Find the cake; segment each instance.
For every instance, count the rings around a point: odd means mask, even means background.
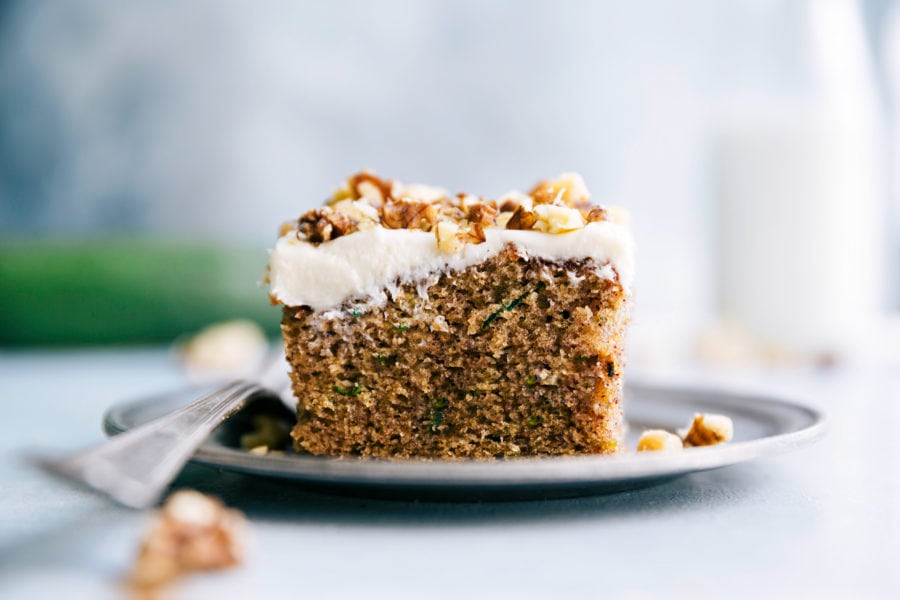
[[[614,453],[623,447],[623,342],[630,306],[633,265],[631,236],[622,211],[593,204],[581,176],[568,174],[538,183],[528,194],[513,191],[494,199],[446,192],[437,188],[382,179],[368,171],[350,176],[324,205],[283,226],[270,258],[268,276],[272,301],[282,305],[282,332],[297,408],[297,424],[291,431],[296,451],[318,455],[393,457],[498,457]]]

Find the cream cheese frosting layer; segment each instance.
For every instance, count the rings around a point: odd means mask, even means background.
[[[553,260],[592,258],[601,265],[611,265],[616,273],[607,268],[601,271],[612,277],[617,276],[626,292],[630,292],[633,275],[633,242],[627,226],[612,221],[592,222],[574,232],[552,234],[527,230],[485,229],[486,241],[479,244],[467,244],[458,252],[450,254],[442,251],[436,246],[434,234],[420,230],[375,228],[357,232],[317,245],[298,239],[293,230],[280,238],[270,256],[269,270],[270,292],[276,300],[287,306],[308,306],[317,312],[336,308],[348,299],[360,297],[384,298],[384,289],[397,283],[418,282],[438,272],[460,270],[483,261],[498,253],[508,243],[515,244],[530,256]]]

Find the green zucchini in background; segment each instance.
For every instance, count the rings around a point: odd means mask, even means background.
[[[264,275],[267,258],[265,246],[242,248],[203,243],[150,240],[23,241],[0,241],[0,345],[53,345],[166,342],[217,321],[245,317],[258,323],[271,335],[277,335],[280,318],[279,309],[270,305],[266,289],[258,284]]]

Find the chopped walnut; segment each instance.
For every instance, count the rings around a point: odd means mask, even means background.
[[[730,441],[733,436],[733,421],[728,417],[723,415],[713,414],[696,414],[688,431],[684,436],[684,446],[708,446]]]
[[[192,490],[182,490],[171,495],[161,509],[158,519],[143,543],[129,581],[132,586],[143,591],[155,590],[190,572],[225,569],[238,565],[243,559],[243,544],[245,519],[239,512],[228,509],[219,501]]]
[[[513,212],[502,212],[496,217],[495,224],[497,227],[502,229],[507,227],[509,221],[513,215]]]
[[[511,213],[517,209],[521,204],[514,200],[505,200],[500,204],[499,209],[501,213],[507,212]]]
[[[375,206],[379,206],[385,201],[385,197],[381,189],[373,183],[369,181],[363,181],[358,184],[357,189],[359,196],[370,202]]]
[[[482,203],[482,199],[480,197],[470,194],[461,193],[457,195],[456,199],[459,206],[464,213],[468,214],[469,211]]]
[[[535,205],[544,204],[554,204],[575,207],[586,206],[590,204],[590,195],[582,177],[576,173],[565,173],[556,178],[545,180],[537,184],[530,192]]]
[[[532,212],[526,209],[522,206],[518,206],[506,223],[506,229],[530,230],[537,221],[537,216]]]
[[[391,182],[383,180],[370,172],[364,171],[353,176],[348,179],[348,185],[354,193],[354,199],[364,198],[375,206],[380,206],[391,197]]]
[[[382,222],[385,226],[391,229],[420,229],[426,231],[430,231],[435,223],[437,214],[436,207],[432,203],[413,201],[390,201],[383,207]]]
[[[487,227],[493,224],[498,213],[496,203],[491,202],[487,203],[479,203],[471,206],[467,212],[467,217],[470,223],[479,225],[482,227]]]
[[[531,197],[518,191],[511,191],[498,198],[497,202],[500,212],[514,212],[519,206],[523,206],[529,210],[533,207],[533,201]]]
[[[337,213],[344,215],[350,219],[353,225],[354,230],[365,230],[373,228],[379,223],[380,218],[378,210],[371,204],[365,200],[351,200],[347,199],[336,203],[332,205],[332,209]]]
[[[483,227],[476,223],[471,224],[465,228],[461,228],[457,223],[450,221],[440,221],[434,228],[435,235],[438,247],[442,252],[451,253],[455,253],[461,250],[466,243],[479,244],[486,241],[486,236]]]
[[[563,233],[580,229],[585,226],[584,220],[581,213],[578,209],[547,204],[535,205],[534,212],[538,219],[533,228],[549,233]]]
[[[598,222],[609,220],[609,216],[608,212],[605,208],[598,206],[592,206],[585,216],[585,220],[587,223]]]
[[[676,451],[681,450],[683,446],[681,438],[677,435],[664,430],[645,430],[640,437],[637,447],[637,452],[652,451]]]
[[[477,223],[472,223],[465,233],[464,241],[475,244],[480,244],[486,241],[486,235],[483,227]]]
[[[555,234],[573,231],[593,222],[608,221],[619,222],[614,209],[591,205],[588,191],[579,175],[570,172],[538,183],[529,194],[511,191],[494,200],[463,193],[451,195],[441,188],[382,179],[367,170],[350,177],[335,191],[325,207],[307,212],[296,224],[296,236],[313,244],[327,242],[342,236],[382,226],[389,229],[410,229],[434,232],[440,249],[445,252],[458,252],[461,244],[485,242],[485,229],[533,230]],[[442,231],[437,231],[438,222],[454,223],[458,229],[451,234],[449,226],[442,226]],[[283,236],[290,234],[290,226],[284,226],[279,233]]]
[[[347,216],[342,213],[336,212],[328,206],[323,208],[311,210],[299,218],[297,229],[297,234],[306,238],[312,244],[326,242],[351,232],[354,226],[353,221]]]
[[[467,216],[466,211],[462,208],[458,198],[446,197],[434,202],[439,216],[446,219],[452,220],[461,224],[466,220]]]
[[[456,223],[449,221],[441,221],[435,226],[434,230],[438,248],[443,252],[450,254],[458,252],[463,247],[464,243],[459,234],[459,227]]]
[[[382,180],[370,171],[363,170],[347,179],[341,186],[334,191],[331,198],[325,205],[332,206],[344,200],[356,200],[363,199],[374,207],[380,206],[390,195],[391,182]]]

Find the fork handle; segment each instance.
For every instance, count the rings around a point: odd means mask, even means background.
[[[198,448],[217,426],[244,407],[253,395],[268,391],[257,384],[244,381],[234,381],[215,390],[186,406],[76,454],[59,459],[39,460],[41,466],[55,474],[97,490],[130,507],[144,508],[154,504]]]

